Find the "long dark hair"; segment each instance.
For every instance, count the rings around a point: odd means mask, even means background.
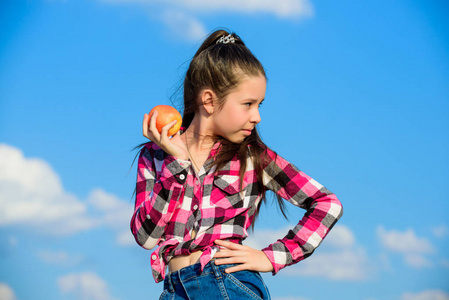
[[[184,106],[182,127],[188,128],[201,104],[198,98],[201,91],[206,88],[214,91],[217,96],[217,101],[219,108],[224,104],[225,98],[241,81],[244,77],[255,76],[266,76],[263,66],[247,47],[239,36],[225,30],[217,30],[210,34],[198,49],[191,61],[184,80],[183,89]],[[233,143],[223,138],[218,137],[221,143],[220,149],[214,161],[217,171],[237,155],[240,162],[240,185],[242,185],[244,175],[247,165],[248,156],[252,159],[258,180],[262,190],[262,200],[259,205],[266,200],[266,189],[262,183],[263,170],[266,166],[266,153],[267,147],[262,141],[256,129],[240,144]],[[285,203],[281,198],[277,197],[280,210],[285,218]],[[222,37],[234,40],[228,43],[217,42]],[[259,206],[256,211],[256,218],[259,211]]]

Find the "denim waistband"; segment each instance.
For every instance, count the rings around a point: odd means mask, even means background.
[[[222,274],[226,268],[236,265],[237,264],[231,264],[215,265],[215,259],[213,259],[205,265],[203,271],[201,271],[201,264],[197,263],[169,273],[166,276],[164,282],[164,288],[173,291],[173,285],[179,284],[183,281],[186,281],[192,278],[201,276],[205,276],[210,274],[214,274],[217,279],[221,278]]]

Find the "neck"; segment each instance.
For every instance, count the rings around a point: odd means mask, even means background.
[[[206,130],[209,128],[207,120],[204,120],[207,122],[200,122],[200,118],[195,118],[186,130],[183,135],[184,139],[190,158],[193,163],[194,169],[197,172],[199,172],[210,153],[211,150],[217,140],[210,130]]]
[[[186,142],[190,149],[200,152],[205,151],[209,151],[213,146],[216,143],[217,139],[207,128],[209,128],[204,124],[208,122],[201,122],[200,118],[195,117],[187,129],[184,133],[185,138]]]

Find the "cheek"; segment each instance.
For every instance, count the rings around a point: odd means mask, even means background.
[[[245,108],[241,107],[236,107],[228,111],[228,115],[227,113],[229,119],[240,120],[246,118],[246,112]]]
[[[224,122],[229,124],[231,120],[233,120],[237,119],[238,114],[238,110],[234,108],[230,108],[225,111],[222,111],[222,112],[219,117],[221,122]]]

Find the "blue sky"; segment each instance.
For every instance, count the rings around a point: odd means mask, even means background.
[[[360,299],[365,300],[449,300],[449,201],[446,191],[449,180],[449,5],[444,1],[372,1],[320,2],[311,0],[257,1],[55,0],[5,0],[0,5],[0,298],[8,300],[61,299],[102,300],[157,299],[163,288],[152,280],[149,261],[150,252],[139,247],[132,239],[127,225],[132,212],[135,172],[133,147],[144,141],[141,132],[142,115],[158,104],[180,104],[181,95],[175,93],[188,62],[207,33],[219,27],[226,27],[238,33],[266,68],[268,77],[267,96],[261,110],[260,133],[269,146],[335,193],[343,202],[345,215],[312,257],[273,276],[263,274],[274,300]],[[273,204],[264,206],[249,245],[263,247],[281,237],[305,212],[289,204],[289,220],[284,220]]]

